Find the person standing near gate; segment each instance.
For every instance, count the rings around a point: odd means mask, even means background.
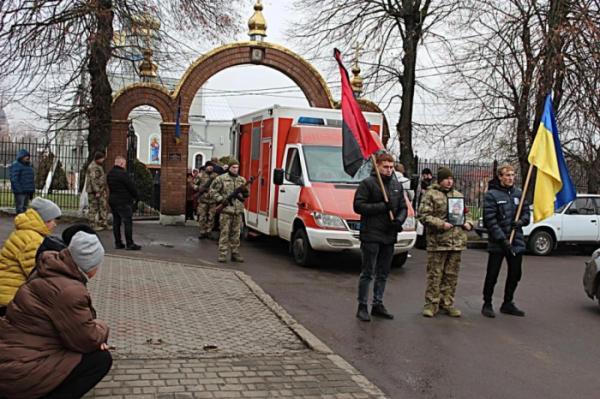
[[[401,184],[392,175],[394,171],[394,157],[387,153],[381,153],[376,160],[376,166],[381,176],[389,201],[385,201],[381,186],[378,181],[377,173],[374,169],[370,176],[361,181],[355,194],[353,206],[356,213],[360,215],[360,233],[362,264],[362,270],[359,280],[357,317],[363,321],[371,321],[368,310],[368,300],[370,284],[375,275],[375,281],[373,291],[373,302],[371,310],[371,315],[388,319],[393,319],[393,315],[388,312],[383,303],[383,296],[394,253],[394,245],[397,240],[398,233],[402,231],[402,226],[407,216],[407,209]]]
[[[465,207],[463,194],[454,189],[454,179],[451,169],[443,167],[438,170],[437,177],[438,184],[432,184],[423,196],[419,209],[419,219],[426,227],[427,251],[427,285],[425,295],[425,303],[422,313],[424,317],[434,317],[437,312],[441,311],[452,317],[461,317],[461,311],[454,306],[454,298],[457,285],[462,251],[466,249],[467,239],[466,231],[473,230],[473,222],[468,219]]]
[[[94,156],[94,160],[90,163],[86,171],[86,190],[88,195],[89,209],[88,217],[91,225],[95,230],[100,231],[108,228],[107,223],[107,217],[108,197],[106,178],[103,166],[105,159],[104,153],[100,152],[96,152]]]
[[[198,203],[197,210],[200,232],[199,239],[208,238],[212,231],[214,226],[216,202],[210,195],[210,187],[218,175],[214,170],[213,162],[209,161],[205,165],[204,170],[200,172],[193,184],[195,190],[197,194],[197,199]]]
[[[14,193],[16,214],[19,214],[25,212],[29,202],[33,197],[35,190],[34,170],[31,164],[31,158],[29,152],[24,149],[18,150],[18,152],[15,160],[10,167],[10,176],[11,188]]]
[[[138,195],[136,187],[126,171],[126,159],[120,155],[115,158],[115,164],[107,176],[107,182],[109,190],[109,203],[113,216],[113,232],[116,249],[140,250],[141,246],[135,244],[133,240],[132,225],[133,207],[134,203],[138,201]],[[124,223],[125,237],[126,241],[124,246],[121,237],[121,223]]]
[[[529,202],[524,202],[523,211],[518,221],[515,221],[516,213],[521,199],[522,191],[514,186],[515,182],[515,174],[514,169],[510,164],[500,166],[497,170],[497,177],[490,181],[484,200],[484,207],[483,218],[484,224],[488,231],[488,249],[489,255],[483,292],[484,302],[482,309],[482,314],[487,317],[494,318],[495,314],[492,303],[493,292],[504,258],[506,258],[508,270],[504,294],[504,300],[500,310],[503,313],[516,316],[525,316],[525,312],[519,309],[513,302],[514,294],[522,274],[522,257],[526,247],[522,227],[530,224]],[[514,240],[510,243],[510,237],[513,230],[515,231]]]
[[[227,172],[217,177],[211,185],[209,194],[215,201],[218,207],[223,206],[219,216],[220,232],[218,247],[218,262],[226,262],[228,257],[229,251],[231,252],[231,260],[235,262],[244,262],[243,258],[239,252],[242,217],[244,210],[244,201],[249,195],[246,179],[239,175],[239,162],[233,158],[228,165],[229,167]]]

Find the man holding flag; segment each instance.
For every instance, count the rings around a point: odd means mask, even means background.
[[[368,299],[371,280],[375,277],[371,315],[393,320],[393,315],[388,312],[383,303],[383,296],[393,257],[398,232],[402,232],[402,226],[407,216],[407,209],[401,184],[392,176],[394,171],[394,157],[382,150],[375,159],[375,153],[381,148],[374,139],[350,86],[348,73],[342,63],[340,53],[336,48],[334,55],[340,68],[342,88],[342,96],[341,105],[343,122],[342,129],[342,151],[344,170],[353,177],[367,159],[371,158],[373,162],[373,170],[370,176],[360,182],[354,198],[354,211],[360,215],[360,233],[362,260],[362,270],[359,281],[357,317],[363,321],[371,321],[368,309]]]
[[[484,221],[489,232],[489,248],[490,254],[484,289],[484,304],[481,313],[487,317],[495,317],[491,302],[493,291],[503,258],[507,257],[508,271],[504,301],[500,312],[518,316],[525,316],[524,312],[516,307],[512,301],[521,273],[522,253],[526,250],[521,227],[529,223],[529,207],[525,200],[533,168],[537,167],[537,176],[535,185],[533,207],[534,221],[538,222],[553,215],[555,210],[575,199],[576,193],[562,151],[558,134],[558,130],[553,110],[551,95],[547,95],[542,118],[528,158],[530,166],[525,183],[524,192],[519,196],[516,189],[512,189],[514,182],[514,171],[510,165],[501,166],[498,170],[499,185],[490,185],[490,189],[485,197]],[[504,191],[502,197],[497,194]]]

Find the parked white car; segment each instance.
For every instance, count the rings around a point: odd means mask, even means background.
[[[538,223],[533,223],[523,228],[523,232],[527,242],[529,251],[534,254],[542,256],[550,254],[558,244],[572,244],[592,246],[597,246],[600,242],[600,195],[588,194],[578,194],[575,200],[555,212],[553,216]],[[487,239],[487,232],[481,219],[476,231],[482,238]]]

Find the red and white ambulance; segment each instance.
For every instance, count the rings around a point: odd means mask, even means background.
[[[370,174],[371,167],[368,163],[352,178],[344,172],[342,161],[342,116],[340,110],[313,108],[295,108],[276,105],[270,108],[254,112],[234,119],[231,132],[232,152],[240,161],[240,173],[247,178],[254,175],[255,179],[250,188],[250,196],[246,202],[245,224],[248,229],[264,234],[279,237],[290,242],[290,250],[296,262],[305,266],[314,262],[317,251],[342,251],[359,249],[360,216],[353,211],[353,198],[359,182]],[[414,211],[406,195],[409,215],[395,247],[394,266],[402,266],[406,260],[409,250],[413,247],[416,237]],[[375,113],[363,113],[378,141],[383,121],[383,115]]]

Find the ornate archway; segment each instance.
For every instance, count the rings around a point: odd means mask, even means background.
[[[200,57],[188,68],[173,91],[169,92],[165,87],[154,83],[137,83],[124,88],[114,95],[112,107],[112,134],[108,150],[107,165],[111,165],[117,155],[123,155],[125,151],[129,113],[137,106],[146,105],[154,107],[162,116],[161,131],[161,199],[160,204],[161,224],[180,224],[185,222],[186,173],[188,161],[188,137],[189,129],[188,118],[191,105],[196,94],[207,80],[219,72],[238,65],[260,65],[274,69],[284,74],[296,83],[304,94],[311,107],[332,108],[336,106],[328,86],[320,73],[308,62],[300,56],[287,48],[262,41],[266,35],[266,23],[261,13],[262,5],[259,0],[254,7],[255,13],[248,23],[251,41],[234,43],[219,47]],[[150,79],[156,76],[156,67],[151,58],[152,52],[148,49],[144,53],[145,58],[140,67],[140,75]],[[180,109],[180,140],[175,140],[175,130],[178,109]],[[365,110],[380,110],[376,105],[365,100],[361,100],[361,106],[365,106]]]

